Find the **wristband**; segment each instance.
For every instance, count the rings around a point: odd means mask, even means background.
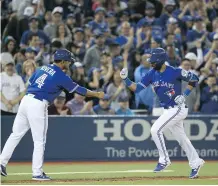
[[[185,97],[190,96],[188,95],[192,92],[191,91],[190,89],[186,89],[183,94]]]
[[[83,87],[79,86],[76,90],[76,92],[84,96],[86,95],[87,91],[87,89]]]
[[[131,86],[132,82],[129,78],[127,78],[124,80],[124,84],[125,83],[127,87]]]

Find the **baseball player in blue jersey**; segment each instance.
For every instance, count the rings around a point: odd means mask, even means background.
[[[185,98],[189,95],[191,91],[196,85],[198,81],[198,77],[192,73],[179,68],[173,68],[175,67],[164,65],[167,60],[167,55],[164,49],[160,48],[155,48],[151,50],[151,55],[148,60],[153,68],[142,78],[141,82],[137,83],[132,82],[128,77],[128,69],[121,69],[120,75],[129,89],[135,92],[139,92],[150,84],[152,85],[158,97],[159,97],[161,106],[164,107],[164,111],[162,115],[156,120],[151,129],[151,134],[154,141],[158,149],[159,153],[159,162],[153,172],[159,172],[163,170],[171,164],[164,140],[163,133],[166,129],[170,130],[184,151],[185,151],[188,158],[191,169],[190,178],[197,178],[200,168],[204,165],[204,160],[200,158],[195,149],[186,135],[183,126],[183,122],[186,117],[188,113],[188,109],[185,104]],[[186,90],[182,94],[181,89],[181,81],[183,80],[189,82]]]
[[[29,80],[29,84],[27,88],[26,94],[22,100],[20,104],[19,109],[14,122],[12,132],[5,145],[3,149],[2,153],[0,157],[1,162],[1,166],[0,170],[2,176],[7,176],[6,167],[11,157],[14,150],[22,138],[26,133],[30,129],[31,129],[34,145],[34,149],[33,153],[32,162],[33,180],[51,180],[43,171],[42,166],[43,168],[44,153],[46,141],[46,136],[48,125],[48,117],[47,108],[49,103],[52,103],[55,98],[60,94],[62,90],[66,90],[71,93],[75,92],[82,95],[89,97],[96,97],[100,99],[104,98],[104,92],[94,92],[80,86],[71,80],[63,71],[68,69],[71,62],[75,61],[74,57],[71,52],[65,49],[60,49],[55,52],[54,57],[54,64],[42,67],[33,74]]]

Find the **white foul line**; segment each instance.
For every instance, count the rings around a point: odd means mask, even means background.
[[[152,170],[124,170],[122,171],[95,171],[79,172],[56,172],[46,173],[49,175],[55,175],[70,174],[100,174],[115,173],[151,173],[154,171]],[[26,175],[30,175],[33,173],[10,173],[7,175],[16,176]],[[175,172],[172,170],[165,170],[162,172]]]

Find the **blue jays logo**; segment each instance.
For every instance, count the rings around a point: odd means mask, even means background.
[[[164,93],[165,94],[170,98],[172,98],[175,94],[175,90],[173,89],[170,90]]]

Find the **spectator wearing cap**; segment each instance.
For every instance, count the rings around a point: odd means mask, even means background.
[[[129,22],[123,22],[121,26],[121,32],[117,38],[116,37],[116,42],[118,42],[123,49],[128,51],[133,50],[136,46],[136,38],[134,36],[134,31]]]
[[[23,63],[26,59],[25,55],[26,49],[21,49],[14,55],[15,65],[16,63],[15,68],[18,75],[22,76],[22,69]]]
[[[120,96],[118,100],[120,108],[118,110],[117,109],[115,113],[116,115],[127,116],[133,116],[135,115],[131,109],[129,107],[129,100],[128,96]]]
[[[201,94],[201,113],[206,114],[218,114],[218,87],[217,83],[216,76],[212,75],[209,75],[206,82],[207,84],[207,85],[203,90]]]
[[[210,57],[214,54],[215,54],[217,58],[218,56],[218,33],[217,33],[213,36],[213,40],[212,45],[210,49],[208,48],[207,47],[204,51],[204,61],[208,61]]]
[[[189,113],[191,113],[199,111],[200,101],[200,87],[201,86],[197,85],[190,94],[187,98],[186,101],[186,105],[187,105],[189,109],[188,110]],[[192,71],[192,66],[191,61],[185,58],[184,58],[181,63],[180,68],[181,68],[187,71]],[[185,90],[188,84],[188,82],[184,81],[182,81],[182,91],[186,91]]]
[[[157,48],[162,46],[162,42],[163,38],[161,36],[157,35],[158,36],[152,36],[151,41],[151,48]]]
[[[196,48],[196,41],[200,41],[203,44],[208,44],[206,43],[207,41],[207,33],[204,29],[203,19],[201,17],[197,16],[194,19],[194,29],[190,30],[188,30],[186,37],[188,50],[190,51],[192,49]]]
[[[16,40],[11,36],[7,36],[4,40],[2,48],[2,52],[8,52],[13,56],[15,54],[16,50]]]
[[[29,30],[29,18],[33,16],[34,16],[34,8],[30,6],[29,6],[25,8],[24,11],[24,17],[18,20],[17,27],[17,35],[18,41],[20,44],[20,40],[22,35],[25,31]]]
[[[103,32],[109,28],[108,24],[105,20],[105,16],[106,12],[104,8],[102,7],[98,7],[97,9],[96,7],[94,18],[94,20],[89,22],[88,24],[92,32],[97,29],[97,30],[101,30],[99,31]]]
[[[120,107],[119,106],[118,100],[120,96],[128,96],[128,94],[127,90],[122,81],[122,80],[119,75],[120,71],[119,69],[115,71],[113,75],[112,81],[108,86],[106,92],[110,97],[111,103],[111,108],[114,108],[112,109],[116,110]]]
[[[104,97],[104,98],[99,100],[99,104],[94,106],[93,108],[93,112],[98,115],[114,115],[115,113],[115,112],[112,108],[111,110],[110,103],[110,96],[106,94]]]
[[[109,28],[110,29],[112,34],[115,35],[116,35],[117,26],[118,26],[116,14],[115,13],[110,11],[110,13],[109,11],[106,15],[106,20],[108,24]]]
[[[188,4],[187,0],[179,0],[178,4],[179,2],[179,7],[178,7],[174,10],[172,14],[174,18],[175,17],[176,19],[180,19],[181,20],[186,13],[186,10],[181,16],[181,14],[186,6],[187,2]]]
[[[130,21],[130,17],[131,19],[130,15],[130,11],[126,10],[124,10],[118,13],[116,17],[118,17],[117,24],[118,24],[116,29],[116,33],[115,35],[118,35],[116,34],[122,32],[121,31],[121,27],[123,22],[130,22],[131,27],[135,27],[135,23],[131,22]]]
[[[68,28],[71,32],[72,35],[73,33],[73,29],[75,28],[76,24],[75,14],[71,13],[69,15],[68,13],[66,20],[66,24]]]
[[[173,44],[170,44],[166,46],[166,52],[168,56],[168,59],[166,63],[169,63],[169,65],[175,67],[179,67],[181,59],[179,55],[179,51],[178,50]]]
[[[176,4],[175,0],[166,0],[164,5],[165,13],[162,13],[159,19],[161,27],[164,28],[166,28],[166,24],[168,19],[173,16],[173,12],[176,8]]]
[[[155,94],[154,93],[150,84],[146,89],[144,89],[138,93],[135,94],[135,100],[136,108],[138,109],[145,108],[151,112],[154,104],[154,99],[153,99]],[[135,69],[134,74],[134,78],[136,83],[141,81],[142,77],[151,69],[150,63],[146,61],[149,57],[149,52],[145,52],[140,61],[140,65]]]
[[[189,61],[191,65],[190,69],[189,70],[193,73],[197,75],[199,75],[198,71],[196,70],[201,64],[198,59],[198,58],[195,53],[191,52],[189,52],[185,55],[185,59]]]
[[[50,39],[49,38],[44,32],[45,31],[43,31],[38,28],[39,22],[37,17],[30,17],[29,20],[29,27],[30,29],[26,31],[22,34],[20,45],[20,47],[25,48],[28,46],[28,39],[31,34],[37,34],[40,39],[41,40],[43,41],[45,46],[48,47],[50,43]]]
[[[83,62],[85,68],[85,72],[88,73],[89,69],[91,69],[91,67],[95,67],[100,68],[100,58],[101,54],[105,49],[105,37],[103,33],[99,31],[97,31],[94,33],[95,39],[95,43],[92,47],[88,49],[85,55]]]
[[[83,64],[79,62],[75,62],[72,67],[72,73],[71,77],[73,80],[75,82],[81,86],[86,86],[87,81],[85,79],[85,73],[84,69]]]
[[[62,23],[57,26],[56,35],[55,39],[59,39],[57,40],[61,41],[63,47],[66,48],[66,47],[71,40],[72,42],[72,36],[70,33],[69,35],[66,29],[67,29],[67,28],[64,23]]]
[[[19,4],[16,14],[17,14],[18,19],[22,19],[24,16],[24,12],[27,6],[28,7],[32,7],[34,10],[33,16],[36,12],[36,9],[37,5],[39,2],[39,0],[22,0]],[[17,0],[16,0],[14,1],[19,1]]]
[[[194,20],[192,16],[188,15],[185,15],[185,17],[184,15],[180,21],[180,27],[182,32],[182,36],[184,36],[185,37],[187,32],[189,31],[187,30],[192,30],[193,26],[193,20]]]
[[[151,23],[150,23],[146,21],[144,21],[144,24],[143,22],[142,27],[137,29],[137,34],[136,32],[137,40],[137,44],[136,48],[142,51],[144,51],[146,49],[150,48],[152,34],[152,30]]]
[[[105,88],[103,86],[107,84],[109,81],[113,73],[113,69],[112,62],[111,58],[108,58],[108,70],[107,72],[103,74],[101,68],[91,67],[93,68],[89,69],[88,74],[88,85],[91,90],[97,90]]]
[[[121,53],[121,47],[119,43],[114,40],[110,43],[109,48],[110,55],[112,59],[115,58],[115,57],[120,55]]]
[[[10,53],[2,53],[1,56],[1,62],[4,70],[5,71],[0,73],[1,81],[1,114],[4,115],[9,115],[16,114],[18,110],[19,104],[20,101],[25,94],[25,86],[23,81],[21,77],[15,73],[15,65],[14,60],[12,57]]]
[[[26,84],[29,80],[30,77],[32,76],[36,69],[36,65],[34,60],[27,60],[23,63],[22,72],[22,78],[25,84],[28,85],[29,84]]]
[[[28,61],[28,59],[35,60],[35,59],[37,55],[38,51],[37,51],[33,48],[31,47],[29,47],[25,49],[25,57]]]
[[[116,13],[117,13],[123,10],[128,8],[127,4],[126,3],[126,2],[119,0],[113,0],[109,1],[105,1],[103,5],[105,7],[106,11],[112,11]]]
[[[140,28],[141,28],[144,23],[144,22],[148,22],[152,25],[156,25],[158,26],[160,25],[159,20],[159,19],[155,17],[155,7],[153,3],[147,2],[145,8],[145,17],[139,20],[138,24],[137,22],[137,27]]]
[[[74,98],[66,103],[66,105],[70,110],[72,115],[90,115],[94,114],[92,107],[93,105],[92,101],[87,102],[85,101],[85,97],[76,93],[74,93]]]
[[[208,38],[210,42],[213,42],[213,38],[216,33],[218,33],[218,18],[217,18],[213,20],[212,23],[212,33],[211,31],[208,35]]]
[[[84,30],[81,28],[77,28],[74,30],[73,39],[74,44],[78,46],[78,47],[75,52],[74,54],[82,61],[83,61],[86,51],[85,38]]]
[[[57,7],[55,7],[52,12],[52,22],[48,24],[44,27],[44,31],[46,34],[50,39],[51,40],[55,38],[56,37],[57,29],[58,26],[64,22],[62,21],[63,15],[63,8],[59,6]],[[65,24],[66,30],[68,35],[71,35],[70,31],[66,25]]]
[[[61,92],[61,94],[54,100],[53,104],[48,107],[48,115],[60,115],[64,116],[67,115],[71,115],[71,110],[67,107],[65,105],[66,100],[66,96],[65,92]]]

